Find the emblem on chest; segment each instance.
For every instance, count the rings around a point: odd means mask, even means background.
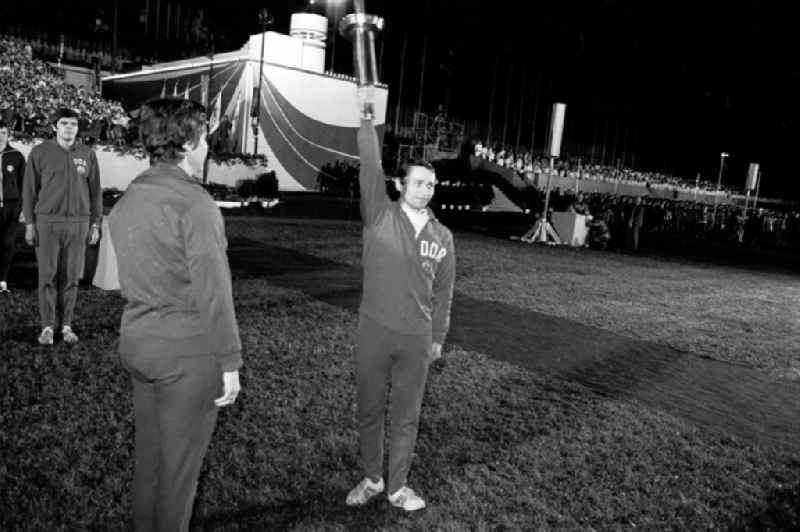
[[[73,158],[73,162],[75,166],[77,174],[81,177],[86,176],[87,172],[88,163],[85,159],[81,158]]]
[[[435,242],[430,242],[426,240],[420,240],[420,256],[424,259],[426,258],[435,260],[438,264],[446,256],[447,250]]]

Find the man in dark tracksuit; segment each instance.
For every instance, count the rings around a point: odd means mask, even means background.
[[[54,329],[60,320],[62,337],[66,343],[75,343],[79,340],[71,328],[77,296],[78,285],[84,266],[86,241],[93,245],[99,241],[99,225],[102,214],[102,203],[99,167],[93,148],[75,143],[78,127],[78,114],[70,109],[59,109],[53,117],[56,138],[34,147],[30,153],[23,183],[23,213],[26,225],[25,238],[29,245],[35,246],[38,266],[38,284],[39,306],[42,329],[38,343],[45,345],[53,344]],[[56,316],[59,305],[62,312],[62,316]]]
[[[233,404],[240,389],[238,368],[242,365],[240,337],[234,311],[224,223],[219,208],[194,175],[201,175],[207,151],[204,107],[190,100],[164,99],[148,102],[141,110],[140,136],[150,156],[151,167],[135,178],[109,215],[110,234],[117,256],[121,293],[127,301],[122,315],[119,346],[120,361],[132,376],[135,423],[135,467],[132,504],[134,525],[136,532],[172,532],[188,530],[200,470],[216,423],[218,407]]]
[[[23,155],[9,144],[10,131],[8,125],[0,119],[0,294],[4,294],[9,292],[7,283],[8,275],[15,250],[15,241],[18,222],[22,204],[21,200],[23,179],[25,171],[25,159]]]
[[[389,503],[410,512],[425,507],[425,501],[405,485],[415,447],[422,400],[430,362],[441,356],[441,348],[448,330],[455,272],[454,244],[451,232],[438,221],[427,207],[434,191],[435,177],[432,167],[425,161],[416,161],[405,166],[395,184],[402,195],[398,201],[390,202],[386,194],[378,139],[370,118],[363,115],[358,140],[361,163],[359,175],[363,229],[363,259],[364,277],[356,356],[356,380],[361,459],[365,477],[348,495],[346,502],[349,506],[361,506],[374,496],[384,491],[382,468],[387,379],[391,377],[391,415],[388,488]]]

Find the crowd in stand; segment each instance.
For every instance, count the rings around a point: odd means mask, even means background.
[[[591,181],[635,185],[645,185],[653,188],[672,189],[693,189],[697,186],[699,190],[711,192],[716,191],[716,184],[705,180],[692,181],[657,172],[636,171],[631,169],[593,163],[584,165],[581,158],[563,157],[554,162],[554,173],[559,176]],[[545,174],[549,168],[549,160],[544,157],[538,157],[523,149],[518,152],[510,147],[498,144],[491,146],[478,141],[474,145],[474,155],[485,159],[502,167],[513,169],[523,178]],[[722,192],[731,193],[735,190],[722,187]]]
[[[121,138],[126,135],[129,119],[128,115],[119,103],[106,100],[82,87],[78,88],[65,82],[58,70],[42,60],[36,59],[33,49],[29,43],[6,36],[0,36],[0,116],[17,134],[43,136],[50,136],[49,118],[57,108],[71,108],[79,114],[82,132],[98,140],[102,138]]]
[[[713,206],[691,201],[641,197],[643,211],[641,233],[645,241],[651,236],[671,235],[687,239],[726,241],[753,247],[800,250],[800,212],[787,212],[761,208],[745,216],[741,207],[720,204],[715,212]],[[551,192],[549,213],[568,211],[589,215],[591,227],[589,233],[590,242],[601,247],[625,248],[631,246],[626,237],[637,198],[606,193],[575,194],[572,190],[564,191],[556,189]],[[541,212],[544,202],[544,192],[531,188],[529,192],[533,212]],[[605,233],[607,238],[594,239]]]
[[[56,62],[60,60],[66,64],[80,66],[89,68],[98,67],[104,70],[112,70],[112,56],[110,47],[99,42],[81,39],[69,39],[62,42],[58,39],[51,39],[45,34],[39,33],[34,36],[24,36],[24,32],[17,28],[11,28],[8,35],[10,35],[30,48],[35,57],[46,60]],[[113,71],[122,71],[127,63],[141,64],[153,61],[140,57],[135,57],[125,47],[117,50]]]

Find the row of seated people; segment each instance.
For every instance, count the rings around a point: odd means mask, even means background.
[[[641,196],[642,211],[641,228],[644,235],[658,233],[679,236],[683,238],[724,240],[757,246],[780,248],[800,249],[800,211],[787,211],[761,208],[744,215],[743,208],[731,205],[719,205],[715,212],[712,205],[683,200],[666,199]],[[550,210],[557,212],[568,211],[586,215],[589,223],[608,232],[612,246],[625,247],[624,236],[636,205],[636,198],[605,193],[576,194],[571,190],[563,191],[556,189],[551,191]],[[544,192],[530,188],[532,212],[542,212],[544,201]]]
[[[695,186],[702,190],[711,192],[716,190],[716,185],[708,180],[692,181],[658,172],[647,172],[593,163],[583,165],[581,159],[565,157],[554,162],[554,171],[557,176],[604,182],[637,185],[645,185],[657,188],[677,188],[694,190]],[[474,144],[474,155],[490,161],[502,167],[513,169],[523,177],[527,174],[542,175],[549,170],[549,158],[536,156],[523,149],[518,153],[512,148],[499,145],[490,146],[479,141]],[[727,193],[739,192],[732,189],[724,188]]]

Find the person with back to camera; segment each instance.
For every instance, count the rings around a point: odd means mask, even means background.
[[[53,344],[54,331],[60,320],[62,339],[69,344],[78,343],[78,337],[71,328],[77,297],[79,281],[84,268],[87,238],[91,245],[96,245],[100,238],[99,225],[102,214],[102,200],[100,182],[99,165],[93,148],[76,143],[78,128],[78,114],[74,110],[64,108],[56,110],[52,118],[55,139],[47,140],[33,148],[29,154],[23,185],[23,215],[26,223],[25,238],[28,245],[35,246],[38,269],[38,288],[39,308],[42,330],[37,341],[44,346]]]
[[[363,229],[363,294],[359,314],[358,338],[355,359],[360,454],[364,478],[346,497],[347,506],[361,506],[386,489],[382,472],[387,379],[391,378],[391,416],[388,482],[388,501],[394,506],[409,511],[425,508],[425,501],[406,485],[416,442],[422,400],[430,362],[441,357],[442,345],[448,331],[455,273],[455,255],[452,233],[437,220],[427,206],[434,194],[435,172],[429,163],[419,160],[406,163],[394,183],[400,194],[400,200],[391,202],[387,196],[380,157],[381,151],[371,114],[362,112],[358,141],[361,164],[359,175]],[[360,102],[372,102],[371,86],[358,89]]]
[[[240,389],[241,344],[234,309],[224,224],[219,208],[195,176],[201,175],[208,150],[205,107],[189,100],[159,99],[147,103],[141,108],[140,137],[152,165],[134,179],[109,215],[110,234],[117,254],[121,294],[126,300],[121,322],[118,350],[122,364],[132,377],[135,426],[135,466],[132,507],[135,531],[188,531],[200,470],[216,423],[218,407],[234,404]]]

